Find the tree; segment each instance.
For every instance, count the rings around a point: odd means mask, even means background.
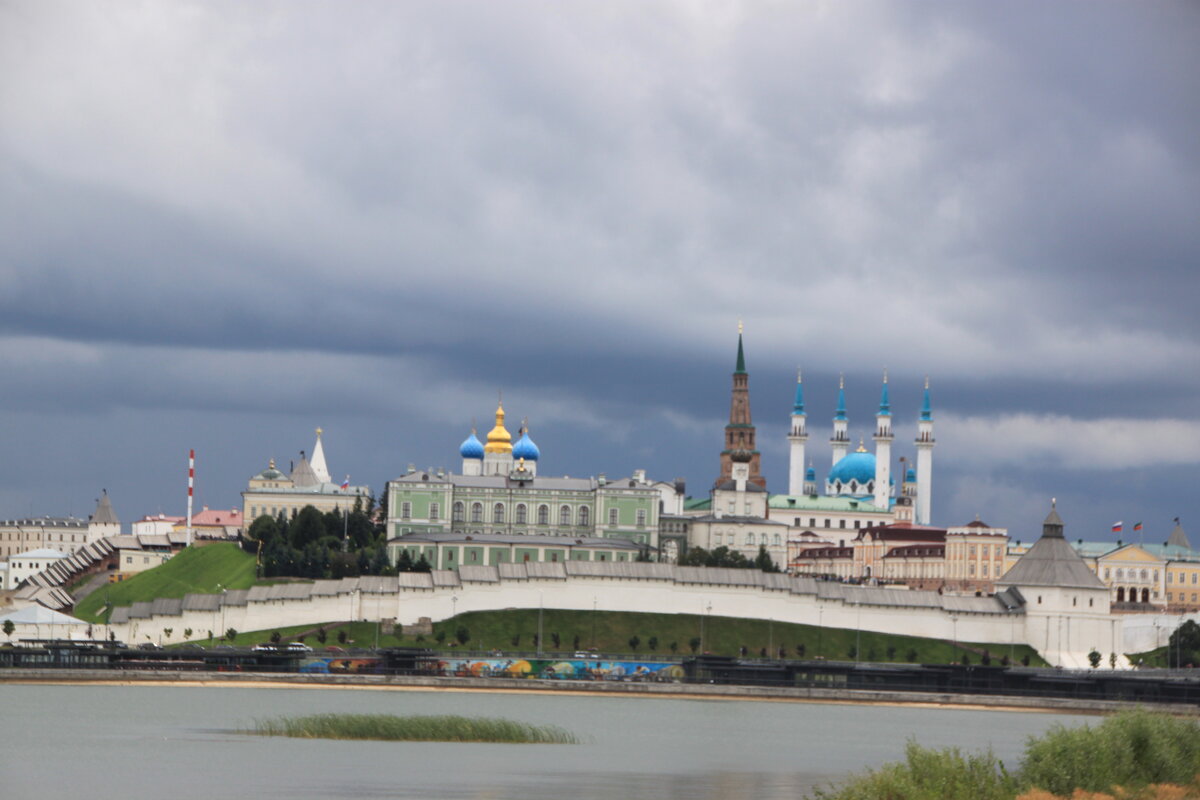
[[[1194,620],[1187,620],[1172,633],[1169,639],[1169,645],[1172,661],[1179,664],[1188,663],[1195,663],[1197,659],[1196,655],[1200,647],[1200,626]]]
[[[288,535],[290,544],[293,548],[302,549],[321,540],[327,533],[326,523],[323,514],[311,505],[306,505],[298,513],[289,526]]]
[[[511,643],[514,648],[519,647],[520,643],[521,637],[520,633],[516,633],[511,639]]]
[[[173,633],[174,628],[163,628],[163,637],[168,640],[170,639]]]
[[[701,640],[700,637],[693,637],[689,640],[688,644],[693,654],[694,654],[698,651],[701,644]]]
[[[651,636],[647,641],[648,648],[652,651],[656,651],[659,642],[656,636]]]
[[[889,644],[886,649],[886,653],[888,661],[894,661],[897,651],[897,647],[893,644]]]
[[[796,645],[795,649],[797,657],[803,659],[806,654],[806,645],[803,643],[801,643]]]
[[[455,637],[460,645],[465,645],[470,639],[470,634],[468,628],[461,626],[456,629]]]
[[[339,629],[337,636],[338,643],[343,645],[346,644],[348,638],[347,633],[345,629]]]
[[[256,549],[259,542],[265,547],[280,538],[280,524],[274,517],[263,515],[253,521],[247,532],[247,539],[254,544]]]
[[[766,545],[760,545],[758,553],[754,561],[754,567],[764,572],[771,573],[777,573],[780,571],[773,561],[766,549]]]
[[[422,572],[427,573],[432,572],[432,567],[426,558],[422,553],[414,565],[413,572]]]
[[[969,655],[964,652],[961,659],[961,664],[967,667],[970,663]]]
[[[189,627],[190,628],[185,628],[183,633],[185,640],[190,640],[193,635],[193,629]]]
[[[991,656],[989,650],[985,649],[982,655],[981,659],[981,663],[985,666],[990,665],[991,661]]]
[[[632,650],[636,652],[638,647],[641,642],[640,637],[635,634],[629,638],[628,643]]]
[[[850,645],[847,651],[847,657],[852,660],[857,658],[858,654],[858,648],[854,645]]]
[[[678,644],[676,641],[671,641],[668,646],[672,654],[674,654],[677,652]]]
[[[323,627],[319,627],[316,633],[316,637],[318,642],[322,645],[326,643],[328,635],[326,629]]]
[[[580,649],[580,634],[575,634],[573,638],[573,649],[577,651]]]
[[[1088,653],[1088,658],[1091,668],[1095,669],[1099,667],[1103,657],[1101,653],[1098,650],[1094,649]]]
[[[396,568],[398,572],[410,572],[414,571],[414,564],[411,556],[407,549],[400,549]]]
[[[231,627],[225,631],[224,637],[227,641],[231,641],[235,640],[238,634],[237,630],[235,628]]]
[[[440,644],[444,642],[446,637],[446,633],[445,630],[440,629],[435,632],[434,639]]]
[[[907,662],[912,663],[916,662],[918,658],[918,653],[915,648],[911,648],[905,653],[905,658]]]
[[[1116,652],[1111,652],[1109,658],[1109,662],[1110,668],[1115,669],[1117,665],[1118,658]]]
[[[3,631],[8,638],[10,642],[12,636],[15,631],[15,625],[11,619],[9,619],[4,621],[3,627]]]
[[[552,632],[550,636],[554,649],[556,650],[560,649],[561,645],[561,640],[560,636],[558,632]]]
[[[278,644],[282,639],[282,635],[280,631],[276,630],[270,634],[269,640],[274,644]]]

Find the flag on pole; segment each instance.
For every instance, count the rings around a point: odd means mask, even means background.
[[[349,475],[346,476],[342,483],[340,488],[344,491],[348,489],[350,485]]]
[[[1138,522],[1134,524],[1133,529],[1136,533],[1142,531],[1143,527],[1143,522]]]
[[[1112,526],[1112,532],[1120,533],[1123,529],[1123,521],[1117,521]]]

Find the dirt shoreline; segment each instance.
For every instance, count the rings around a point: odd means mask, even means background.
[[[200,677],[192,673],[131,672],[107,670],[0,670],[0,684],[51,685],[142,686],[193,688],[243,688],[353,690],[521,694],[530,693],[546,695],[643,697],[680,700],[811,703],[1046,713],[1107,714],[1140,706],[1134,703],[1058,698],[992,696],[779,687],[734,686],[710,684],[667,684],[414,676],[320,675],[274,675],[267,673],[217,673]],[[1187,716],[1200,716],[1200,708],[1179,704],[1154,705],[1163,712]]]

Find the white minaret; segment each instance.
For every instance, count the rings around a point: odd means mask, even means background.
[[[928,376],[926,378],[923,404],[918,423],[918,435],[915,442],[917,449],[917,481],[916,520],[917,524],[928,525],[931,521],[932,451],[935,443],[932,418]]]
[[[789,480],[788,494],[793,495],[800,495],[805,493],[805,471],[806,465],[805,448],[808,437],[806,426],[806,416],[803,398],[802,377],[798,369],[797,383],[793,409],[791,417],[791,427],[788,439],[790,443]]]
[[[332,480],[327,465],[323,449],[322,436],[323,430],[319,427],[315,429],[316,435],[316,442],[310,460],[310,466],[319,483],[330,483]]]
[[[844,376],[839,376],[839,384],[838,405],[835,413],[833,435],[831,439],[832,453],[832,464],[836,466],[839,461],[847,455],[849,449],[848,426],[848,419],[846,414],[844,388]]]
[[[883,379],[880,406],[877,415],[877,427],[874,435],[876,463],[874,493],[874,504],[879,508],[888,509],[890,504],[890,470],[891,444],[894,438],[891,428],[891,417],[887,373],[885,369]]]

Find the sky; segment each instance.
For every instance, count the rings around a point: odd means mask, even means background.
[[[813,464],[824,473],[839,375],[845,375],[851,437],[870,436],[884,369],[889,373],[898,455],[911,458],[922,388],[929,375],[935,415],[933,522],[958,526],[978,516],[1030,541],[1055,496],[1070,539],[1115,540],[1111,524],[1144,521],[1146,542],[1164,541],[1178,516],[1200,545],[1200,134],[1200,5],[1184,2],[815,2],[101,3],[6,0],[0,17],[0,518],[90,513],[105,489],[122,521],[185,510],[187,449],[197,449],[197,504],[237,508],[247,480],[274,458],[284,467],[311,448],[319,425],[331,473],[378,489],[411,465],[460,469],[458,447],[474,425],[486,433],[501,391],[512,431],[527,417],[544,474],[685,477],[689,495],[706,496],[716,476],[741,320],[764,474],[772,491],[786,491],[788,417],[798,368],[803,370]]]

